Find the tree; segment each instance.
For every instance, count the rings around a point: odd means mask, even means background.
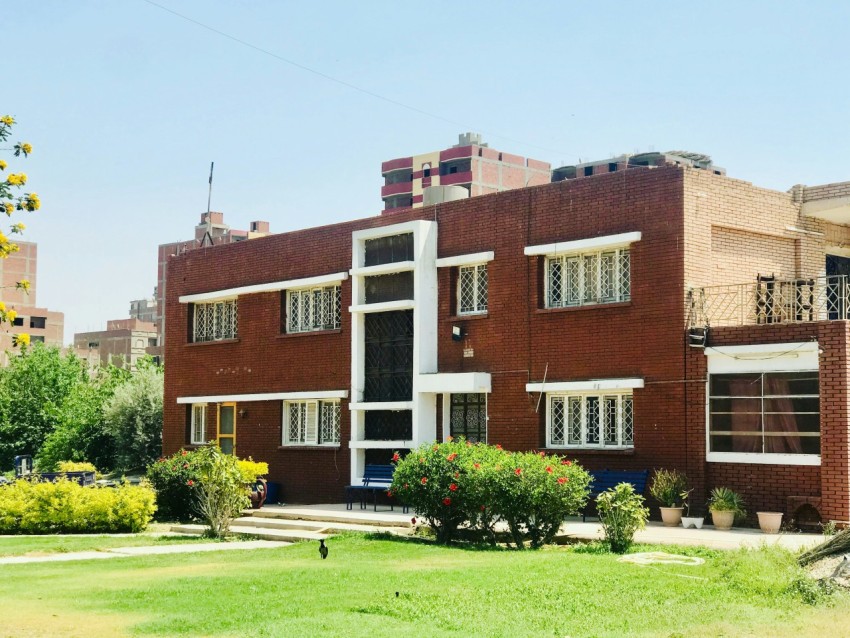
[[[114,394],[105,407],[104,416],[107,427],[114,440],[116,455],[116,466],[121,469],[131,469],[145,467],[160,457],[162,446],[163,409],[163,379],[162,368],[154,365],[141,365],[129,379],[115,388]]]
[[[26,454],[36,456],[45,440],[55,429],[60,422],[64,403],[77,386],[89,382],[86,362],[72,354],[62,355],[58,348],[35,343],[34,347],[22,349],[21,356],[12,358],[8,368],[0,369],[0,468],[7,468],[11,466],[15,455]]]
[[[21,191],[27,182],[27,175],[23,173],[7,172],[8,162],[0,157],[0,210],[10,217],[17,212],[33,212],[39,209],[41,205],[40,199],[36,193]],[[0,143],[7,143],[16,122],[11,115],[2,115],[0,119]],[[19,246],[11,241],[6,234],[0,231],[0,258],[4,259],[19,250]],[[29,142],[17,142],[10,148],[0,148],[0,150],[12,150],[15,158],[26,157],[34,150]],[[0,326],[4,323],[13,324],[17,314],[15,310],[7,307],[4,302],[0,300]],[[15,344],[24,347],[31,342],[28,334],[22,333],[15,336]],[[22,222],[9,225],[9,234],[21,234],[26,227]],[[29,281],[22,279],[13,286],[17,289],[27,292],[31,286]]]

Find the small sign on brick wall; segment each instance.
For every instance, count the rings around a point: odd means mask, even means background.
[[[464,347],[463,354],[464,358],[470,358],[474,357],[474,349],[470,347],[466,347],[465,349]]]

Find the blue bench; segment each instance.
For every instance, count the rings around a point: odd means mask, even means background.
[[[352,510],[355,493],[359,495],[360,509],[366,509],[366,498],[371,494],[373,498],[374,510],[377,511],[377,494],[386,492],[391,485],[395,468],[391,465],[367,464],[365,467],[361,485],[350,485],[346,487],[346,502],[347,510]],[[408,507],[403,504],[403,512],[407,513]],[[391,511],[395,507],[390,503]]]
[[[643,495],[646,488],[648,477],[648,470],[634,471],[609,470],[607,469],[599,471],[590,471],[593,481],[590,486],[590,494],[589,499],[582,512],[582,519],[584,522],[592,506],[595,511],[596,498],[603,492],[616,486],[621,483],[630,483],[633,487],[636,493]]]

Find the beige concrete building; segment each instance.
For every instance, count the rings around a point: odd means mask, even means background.
[[[148,354],[148,349],[156,346],[157,338],[157,332],[156,325],[151,322],[144,322],[134,318],[111,320],[107,322],[107,329],[103,331],[76,333],[74,337],[74,346],[77,352],[97,352],[101,363],[105,365],[111,364],[121,367],[129,367],[134,370],[138,359]]]

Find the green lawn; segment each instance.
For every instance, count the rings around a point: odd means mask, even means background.
[[[315,542],[277,549],[127,558],[102,561],[0,566],[0,636],[217,636],[248,637],[379,636],[608,637],[639,636],[850,636],[849,599],[843,594],[812,607],[784,589],[794,574],[792,559],[776,551],[723,553],[692,548],[676,550],[705,557],[706,565],[649,567],[618,563],[615,556],[565,546],[535,551],[476,551],[352,535],[329,540],[329,560],[320,560]]]
[[[5,536],[0,537],[0,557],[32,555],[39,555],[85,551],[98,551],[118,547],[153,545],[200,542],[209,542],[209,539],[204,539],[192,536],[163,536],[156,534],[144,533],[142,534],[112,535],[39,535]]]

